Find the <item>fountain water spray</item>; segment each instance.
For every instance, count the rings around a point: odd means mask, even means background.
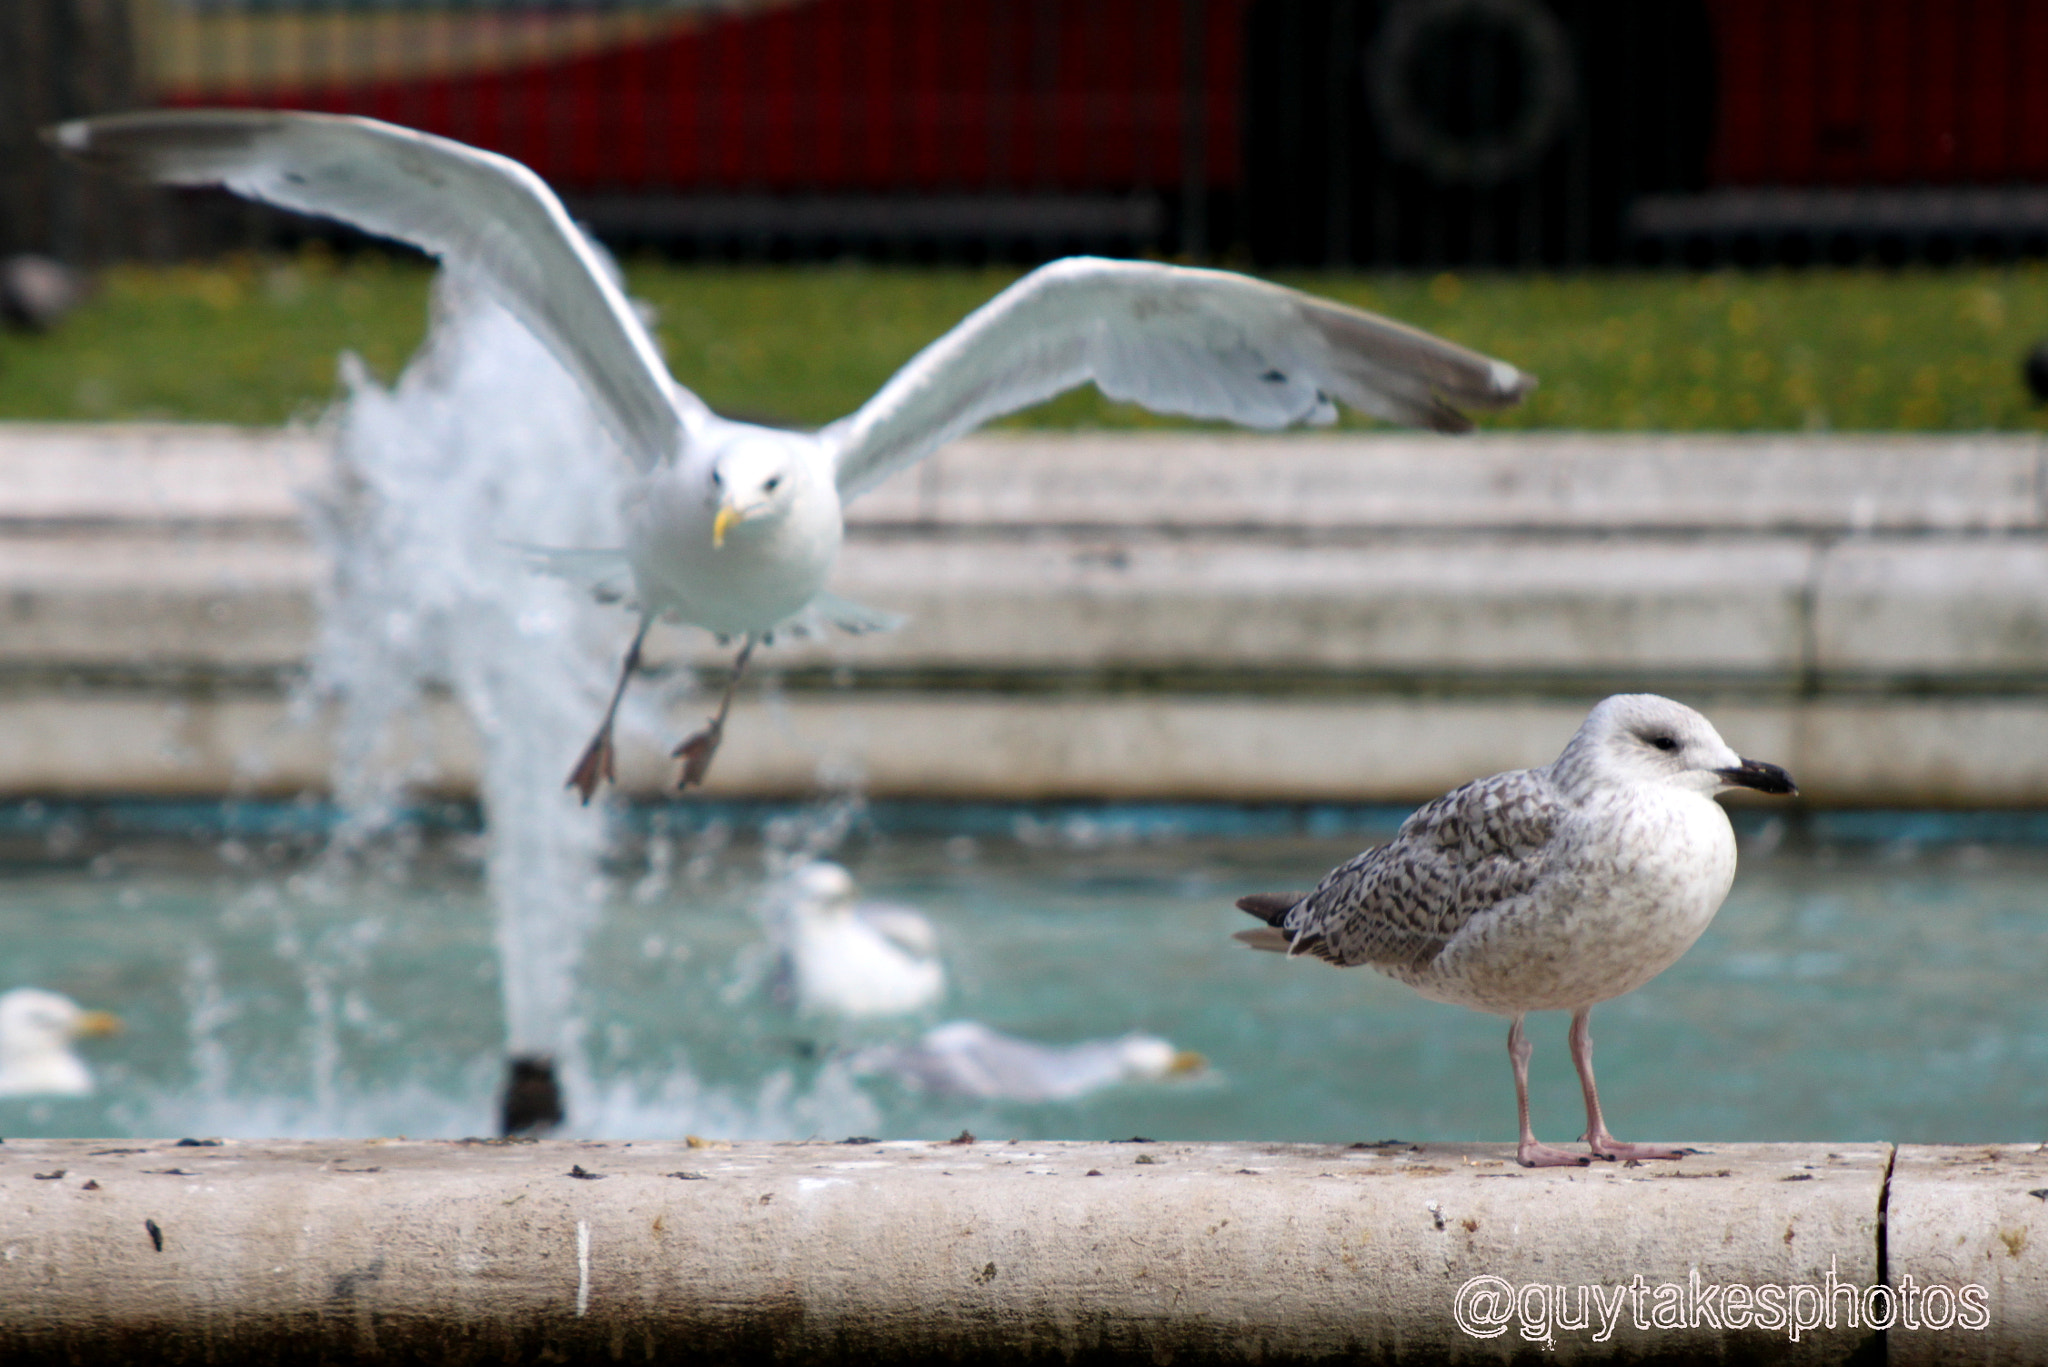
[[[485,829],[485,870],[503,1003],[507,1067],[499,1103],[501,1125],[547,1128],[558,1100],[575,1132],[626,1137],[696,1128],[741,1135],[869,1129],[877,1115],[843,1063],[828,1060],[805,1082],[783,1066],[736,1092],[703,1084],[677,1049],[659,1077],[594,1076],[576,992],[579,964],[605,909],[606,806],[582,806],[563,781],[601,709],[632,619],[576,586],[533,569],[531,549],[619,546],[618,504],[628,466],[573,379],[530,333],[476,284],[445,268],[437,281],[428,339],[395,384],[385,387],[351,359],[343,367],[349,394],[338,413],[333,486],[313,500],[313,533],[334,564],[303,710],[332,709],[336,794],[345,814],[329,851],[333,865],[360,867],[385,849],[405,850],[410,795],[444,782],[461,757],[446,754],[450,705],[472,725]],[[834,846],[860,804],[845,799],[770,832],[771,875],[788,859]],[[624,743],[659,744],[662,689],[643,689],[619,716]],[[334,998],[325,970],[302,972],[310,1007]],[[664,897],[667,878],[651,878],[646,895]]]
[[[525,546],[614,546],[622,459],[573,380],[515,318],[454,271],[438,276],[428,339],[393,388],[382,387],[353,356],[343,362],[349,397],[339,414],[335,486],[316,501],[314,531],[334,559],[309,692],[336,707],[336,787],[345,815],[335,846],[343,853],[364,849],[401,819],[408,791],[443,777],[430,716],[450,695],[475,729],[508,1053],[515,1058],[555,1058],[572,1092],[583,1078],[573,989],[585,939],[601,913],[605,809],[582,807],[561,781],[600,705],[624,618],[559,580],[530,571]]]

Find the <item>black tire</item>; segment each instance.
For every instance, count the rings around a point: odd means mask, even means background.
[[[1711,30],[1703,0],[1260,0],[1247,13],[1245,231],[1255,259],[1266,265],[1450,266],[1607,264],[1629,256],[1622,215],[1636,195],[1697,190],[1704,185],[1714,118],[1715,66]]]

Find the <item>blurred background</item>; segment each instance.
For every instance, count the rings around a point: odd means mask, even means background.
[[[1623,1040],[1600,1064],[1626,1137],[1985,1140],[2035,1137],[2048,1034],[2040,887],[2048,866],[2048,355],[2048,7],[2010,0],[6,0],[0,26],[0,987],[36,984],[130,1017],[122,1040],[75,1042],[99,1077],[85,1092],[1,1094],[0,1132],[461,1133],[490,1130],[507,1053],[555,1055],[573,1134],[984,1134],[1492,1138],[1508,1133],[1497,1022],[1424,1004],[1385,979],[1238,953],[1235,895],[1309,883],[1429,796],[1477,774],[1549,760],[1599,696],[1648,689],[1699,704],[1743,752],[1790,766],[1808,797],[1737,809],[1745,873],[1715,929],[1660,982],[1602,1011]],[[663,759],[725,667],[698,632],[664,633],[623,754],[625,797],[584,813],[556,794],[623,642],[624,620],[499,564],[529,514],[609,508],[601,435],[559,369],[504,317],[433,299],[432,265],[402,248],[214,193],[127,186],[59,162],[37,132],[60,118],[154,105],[278,107],[366,114],[500,151],[533,167],[618,260],[678,379],[735,417],[812,427],[854,410],[904,361],[1036,262],[1084,251],[1245,269],[1389,314],[1534,371],[1542,387],[1465,443],[1391,433],[1349,413],[1336,436],[1233,437],[1077,392],[1008,419],[857,505],[843,568],[847,593],[913,618],[890,636],[777,646],[744,697],[712,790],[676,799]],[[823,856],[929,923],[907,950],[917,1003],[880,1016],[806,1001],[801,870]],[[949,1016],[1050,1046],[1146,1038],[1153,1060],[1063,1092],[931,1085]],[[508,737],[542,735],[515,686],[566,660],[545,701],[575,735],[499,770]],[[1538,1040],[1539,1128],[1575,1133],[1561,1022]]]
[[[238,212],[126,214],[32,152],[36,126],[62,117],[147,103],[289,107],[371,115],[502,151],[539,171],[604,239],[718,259],[1028,261],[1079,250],[1245,259],[1266,267],[1558,267],[2012,259],[2048,248],[2048,98],[2029,77],[2048,44],[2048,17],[2018,0],[1671,0],[1052,0],[438,0],[27,0],[10,7],[4,246],[77,258],[278,242],[289,228]]]
[[[416,342],[422,279],[341,231],[205,192],[149,193],[66,167],[42,151],[35,130],[56,118],[149,104],[270,106],[362,113],[456,137],[524,160],[633,268],[638,291],[658,307],[673,362],[715,402],[799,423],[828,421],[1018,267],[1077,251],[1151,255],[1272,270],[1515,359],[1547,384],[1510,425],[1685,429],[2036,427],[2030,397],[2013,379],[2048,318],[2028,281],[2048,243],[2048,98],[2029,77],[2048,53],[2048,17],[2018,0],[1672,0],[1002,0],[972,5],[865,0],[21,0],[2,18],[7,84],[0,101],[0,254],[35,253],[74,267],[109,267],[97,307],[137,343],[116,368],[87,321],[70,345],[0,353],[0,414],[29,417],[161,416],[273,422],[332,397],[331,373],[304,359],[349,345],[388,371]],[[798,290],[764,263],[864,267],[862,328],[816,356],[817,272]],[[236,356],[234,385],[156,374],[147,329],[209,327],[208,346]],[[1146,423],[1086,397],[1022,421],[1042,425]],[[121,263],[197,262],[216,270],[136,274]],[[292,294],[290,316],[265,315],[262,297]],[[18,322],[48,310],[12,289]],[[257,281],[248,260],[287,261]],[[246,299],[233,325],[208,316]]]

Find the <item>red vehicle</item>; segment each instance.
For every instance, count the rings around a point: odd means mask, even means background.
[[[813,251],[909,242],[1027,256],[1080,245],[1216,251],[1243,244],[1268,262],[1614,261],[1656,243],[1722,237],[1871,232],[2033,233],[2025,185],[2048,182],[2048,84],[2026,78],[2048,63],[2048,8],[2018,0],[1154,0],[768,0],[416,7],[358,0],[159,0],[160,95],[169,103],[273,105],[366,113],[496,148],[532,165],[602,231],[618,236]]]

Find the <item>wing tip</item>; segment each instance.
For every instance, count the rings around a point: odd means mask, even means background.
[[[40,137],[52,149],[84,164],[137,177],[177,183],[198,183],[212,178],[194,172],[193,156],[239,146],[280,122],[280,113],[267,109],[142,109],[70,119],[40,128]],[[308,114],[292,116],[309,120],[330,120],[336,116]]]
[[[1538,387],[1538,378],[1504,361],[1494,359],[1490,361],[1489,374],[1493,392],[1503,407],[1521,402]]]
[[[1468,432],[1474,426],[1461,408],[1494,411],[1514,407],[1536,388],[1536,378],[1508,362],[1485,355],[1414,326],[1335,301],[1300,294],[1298,308],[1334,350],[1340,371],[1392,409],[1376,407],[1359,395],[1345,397],[1352,406],[1405,424],[1453,434]]]
[[[1485,387],[1455,393],[1447,399],[1439,394],[1433,394],[1423,422],[1431,429],[1444,434],[1465,435],[1476,429],[1473,419],[1456,405],[1464,405],[1490,412],[1505,410],[1520,405],[1538,385],[1536,377],[1504,361],[1488,358]]]

